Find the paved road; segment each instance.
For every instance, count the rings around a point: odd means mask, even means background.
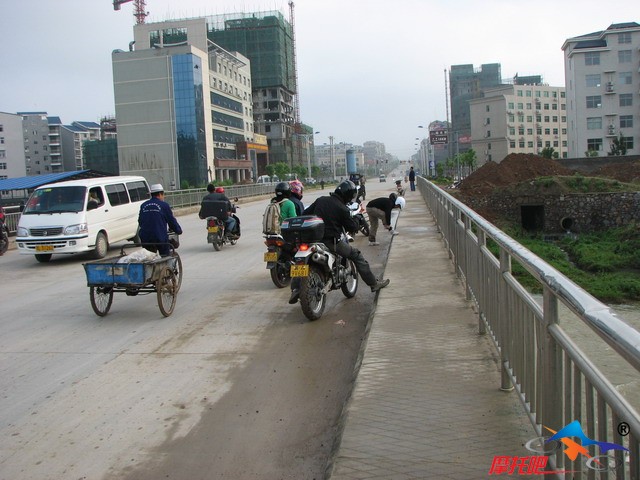
[[[180,250],[185,273],[175,312],[166,319],[159,312],[155,295],[130,297],[117,293],[109,315],[99,319],[91,309],[81,257],[56,257],[46,265],[12,251],[0,258],[3,279],[0,297],[3,313],[0,325],[0,479],[117,479],[322,478],[335,437],[337,420],[352,385],[352,373],[375,296],[363,284],[355,298],[349,301],[339,292],[332,292],[322,320],[307,322],[299,307],[287,305],[288,289],[278,290],[272,284],[262,261],[264,246],[259,232],[265,200],[241,205],[242,241],[217,253],[205,240],[204,223],[193,214],[179,217],[184,230]],[[384,245],[371,249],[360,235],[356,243],[364,249],[376,274],[382,272],[387,250]],[[392,184],[371,184],[372,189],[391,190]]]

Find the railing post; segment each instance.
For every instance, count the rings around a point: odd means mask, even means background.
[[[563,419],[562,414],[563,410],[562,357],[562,351],[550,332],[550,328],[558,323],[558,299],[549,288],[545,287],[543,291],[543,313],[541,338],[539,339],[538,354],[542,364],[542,383],[540,387],[541,400],[540,423],[555,430],[560,429],[563,425]]]
[[[483,247],[486,247],[486,235],[483,229],[479,229],[477,236],[477,247],[476,254],[477,262],[476,267],[478,271],[477,276],[478,280],[477,285],[476,299],[478,311],[478,317],[479,321],[478,332],[481,336],[486,334],[486,325],[483,319],[487,308],[487,300],[486,295],[487,287],[485,283],[487,281],[484,268]]]
[[[512,343],[509,306],[507,300],[507,287],[505,275],[511,272],[511,258],[506,250],[501,247],[499,258],[500,263],[499,290],[498,298],[499,302],[499,313],[501,329],[500,356],[501,354],[501,385],[500,389],[503,391],[510,391],[514,389],[508,370],[508,366],[512,349]]]

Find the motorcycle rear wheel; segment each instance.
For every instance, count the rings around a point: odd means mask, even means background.
[[[216,251],[220,251],[222,247],[223,243],[223,239],[222,237],[223,233],[220,229],[216,237],[214,237],[213,242],[213,246]]]
[[[275,286],[279,288],[283,288],[289,285],[291,281],[289,265],[287,264],[286,266],[280,262],[276,262],[276,265],[270,270],[271,278]]]
[[[348,266],[349,271],[347,275],[347,281],[341,285],[341,289],[346,298],[353,298],[356,294],[358,286],[358,274],[356,269],[355,264],[352,260],[347,260]]]
[[[325,285],[324,277],[323,273],[318,266],[310,265],[309,277],[303,277],[300,286],[300,302],[304,315],[311,321],[319,319],[323,314],[326,304],[326,294],[321,292]]]

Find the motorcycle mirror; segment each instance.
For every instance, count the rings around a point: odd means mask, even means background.
[[[238,202],[238,197],[234,197],[234,202]]]

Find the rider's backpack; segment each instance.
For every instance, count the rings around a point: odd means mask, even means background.
[[[280,223],[280,204],[277,202],[270,202],[267,206],[264,212],[263,217],[263,234],[278,234],[281,232]]]

